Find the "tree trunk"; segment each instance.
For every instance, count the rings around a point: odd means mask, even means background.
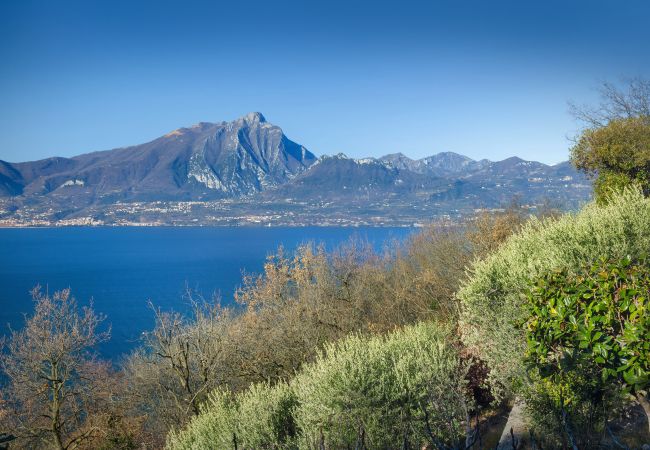
[[[59,374],[57,362],[51,362],[51,391],[52,393],[50,409],[51,418],[51,431],[54,436],[54,443],[57,450],[64,450],[65,448],[62,441],[60,422],[61,407],[60,400],[60,395],[61,383],[59,380]]]
[[[641,394],[643,393],[637,393],[636,396],[638,402],[642,407],[646,415],[646,416],[648,423],[648,428],[650,431],[650,402],[647,397],[648,396]]]

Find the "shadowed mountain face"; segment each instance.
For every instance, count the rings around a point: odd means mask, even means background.
[[[200,123],[189,128],[177,129],[160,138],[142,145],[86,154],[71,158],[51,158],[39,161],[13,164],[0,162],[0,195],[49,196],[55,198],[74,198],[84,203],[107,202],[118,200],[142,200],[228,198],[252,194],[286,182],[310,166],[317,159],[308,150],[288,139],[280,128],[267,122],[260,113],[251,113],[230,123]]]
[[[386,161],[384,158],[378,159],[373,158],[353,159],[341,154],[333,156],[323,156],[312,167],[289,182],[265,193],[264,198],[271,198],[281,196],[303,199],[342,200],[357,198],[364,199],[383,196],[387,194],[396,195],[405,197],[416,192],[439,188],[445,185],[448,180],[432,174],[419,173]]]
[[[304,147],[288,139],[280,128],[267,122],[260,113],[251,113],[232,122],[200,123],[189,128],[180,128],[146,144],[86,154],[71,158],[50,158],[34,162],[12,163],[0,161],[0,224],[58,223],[62,220],[96,219],[103,223],[150,223],[167,224],[260,222],[260,217],[274,217],[283,224],[322,224],[334,213],[342,222],[353,216],[349,223],[389,223],[411,223],[439,216],[459,216],[470,214],[477,208],[499,208],[515,199],[534,208],[548,200],[565,208],[575,208],[591,197],[591,183],[568,163],[551,166],[514,157],[501,161],[475,160],[449,151],[414,161],[399,152],[377,158],[351,159],[342,154],[317,158]],[[180,205],[179,201],[198,201],[202,205]]]
[[[442,152],[435,155],[416,160],[409,158],[401,153],[389,154],[380,158],[380,160],[388,163],[401,170],[407,170],[421,174],[428,174],[443,177],[448,176],[462,175],[479,169],[489,164],[488,160],[475,161],[468,157],[451,152]]]
[[[383,201],[387,204],[392,203],[409,204],[413,206],[438,205],[441,212],[445,213],[459,209],[498,208],[510,203],[515,199],[523,204],[538,205],[548,202],[567,208],[575,208],[590,197],[591,183],[567,162],[551,166],[514,157],[501,161],[493,162],[486,160],[476,161],[458,154],[448,152],[417,160],[413,160],[401,154],[388,155],[381,158],[351,159],[342,154],[322,157],[307,170],[288,182],[264,193],[263,198],[267,199],[290,198],[296,200],[314,200],[347,204],[364,201]]]

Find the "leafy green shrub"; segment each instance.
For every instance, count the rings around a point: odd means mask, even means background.
[[[191,420],[186,429],[180,432],[170,432],[166,446],[171,449],[189,449],[196,450],[222,448],[261,449],[274,449],[293,448],[296,429],[293,420],[293,411],[296,405],[292,389],[285,382],[272,386],[266,382],[253,385],[241,394],[235,395],[223,390],[216,390],[210,394],[207,402],[203,405],[201,414]]]
[[[384,336],[368,337],[353,335],[338,343],[328,345],[314,363],[306,365],[291,383],[257,384],[237,395],[220,390],[211,393],[199,416],[193,418],[185,430],[170,433],[167,444],[170,449],[191,449],[234,448],[236,442],[239,449],[271,449],[314,448],[322,444],[329,448],[343,448],[363,442],[366,448],[401,448],[405,442],[418,448],[427,443],[455,445],[464,441],[464,427],[469,407],[463,367],[456,348],[449,345],[449,332],[431,323],[422,323]]]
[[[608,400],[616,396],[615,391],[620,387],[626,392],[635,394],[642,405],[647,404],[646,393],[650,383],[650,315],[648,311],[650,288],[650,268],[645,258],[635,261],[628,257],[612,261],[600,260],[578,275],[566,270],[554,271],[538,279],[528,296],[529,317],[525,325],[528,346],[526,364],[535,374],[559,388],[570,382],[579,389],[568,389],[576,399],[561,395],[555,403],[556,414],[566,434],[571,434],[572,428],[588,431],[592,434],[601,431],[607,418]],[[586,412],[590,419],[584,419],[585,414],[566,414],[567,406],[588,405]],[[584,422],[580,426],[572,425],[572,421]]]
[[[592,366],[581,360],[553,378],[543,378],[535,371],[531,372],[531,381],[524,390],[525,408],[530,420],[531,431],[540,439],[544,448],[562,448],[571,441],[579,448],[600,448],[603,439],[606,435],[605,428],[608,419],[615,417],[625,404],[625,399],[614,386],[604,384]]]
[[[523,360],[526,350],[525,332],[519,325],[527,320],[528,311],[525,294],[537,278],[556,269],[569,270],[588,266],[601,257],[620,259],[628,256],[636,259],[650,248],[650,200],[644,197],[640,191],[627,190],[620,194],[612,197],[606,206],[590,204],[574,215],[566,215],[556,220],[538,220],[533,218],[521,231],[512,237],[497,251],[485,259],[474,263],[469,281],[463,285],[458,294],[461,304],[461,328],[464,343],[489,364],[490,378],[495,394],[504,394],[497,389],[504,386],[508,390],[516,387],[524,379]]]
[[[621,382],[627,390],[635,393],[648,388],[650,373],[650,315],[648,309],[650,286],[650,268],[645,260],[634,262],[627,257],[613,262],[600,261],[582,274],[575,275],[565,271],[555,271],[539,279],[528,297],[530,317],[526,323],[529,365],[539,369],[542,376],[547,377],[564,370],[566,365],[580,358],[585,358],[595,364],[603,381]]]
[[[465,383],[458,353],[448,342],[449,334],[432,323],[422,323],[388,335],[369,338],[352,336],[337,344],[330,344],[314,363],[306,366],[292,382],[299,402],[295,420],[302,431],[301,447],[314,448],[322,442],[329,448],[342,448],[362,441],[370,448],[401,448],[405,441],[418,445],[430,441],[453,443],[463,436],[462,422],[465,418],[466,404]]]
[[[241,448],[262,449],[269,448],[276,449],[293,447],[293,442],[296,435],[296,428],[294,420],[294,411],[297,405],[295,394],[288,384],[281,382],[271,387],[268,383],[255,384],[238,396],[237,433]]]
[[[179,432],[171,430],[167,438],[167,447],[171,449],[199,450],[217,448],[233,448],[236,430],[237,407],[234,395],[227,391],[218,389],[209,394],[207,401],[201,407],[201,413],[190,420],[186,428]]]

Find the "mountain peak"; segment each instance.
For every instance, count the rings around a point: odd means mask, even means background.
[[[445,152],[440,152],[434,156],[440,157],[457,158],[467,160],[472,160],[472,159],[464,155],[455,152],[449,151],[443,151]]]
[[[267,122],[263,114],[259,112],[250,112],[238,120],[240,120],[248,124],[263,123]]]
[[[412,159],[401,152],[399,152],[395,153],[387,154],[379,158],[380,159],[389,161],[394,160],[408,160],[412,161]]]

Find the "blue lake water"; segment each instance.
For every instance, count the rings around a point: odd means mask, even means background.
[[[405,228],[326,228],[316,227],[294,228],[163,228],[62,228],[0,229],[0,335],[8,333],[9,327],[20,328],[24,322],[24,314],[30,314],[33,306],[29,292],[37,283],[52,292],[69,286],[80,304],[87,304],[92,297],[95,310],[106,315],[112,330],[111,341],[99,347],[102,356],[115,360],[135,347],[142,332],[153,327],[153,317],[147,305],[148,300],[164,309],[184,310],[187,306],[182,297],[187,286],[208,296],[219,291],[223,304],[232,303],[234,290],[240,285],[242,271],[260,273],[267,255],[274,253],[281,244],[290,251],[302,243],[311,241],[320,242],[332,248],[354,237],[367,240],[378,248],[389,239],[402,239],[414,230]]]

